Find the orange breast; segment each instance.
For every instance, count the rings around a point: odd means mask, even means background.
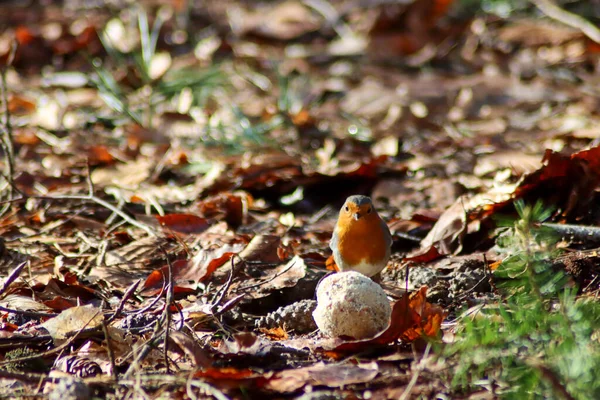
[[[387,251],[387,245],[379,216],[375,214],[363,217],[357,221],[349,219],[339,221],[337,229],[338,233],[338,248],[341,257],[348,265],[353,265],[365,262],[372,264],[377,264],[384,261]]]

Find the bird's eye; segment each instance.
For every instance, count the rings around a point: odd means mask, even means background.
[[[346,212],[349,212],[349,208],[350,207],[346,206],[344,208]]]
[[[367,213],[371,213],[372,209],[370,206],[367,211]]]

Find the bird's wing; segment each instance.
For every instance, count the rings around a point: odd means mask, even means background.
[[[329,245],[330,248],[333,252],[336,248],[337,250],[338,240],[338,236],[335,230],[334,231],[330,240]]]
[[[388,225],[382,220],[381,219],[382,228],[384,232],[385,240],[386,240],[387,248],[389,248],[392,246],[393,242],[392,236],[389,229]]]

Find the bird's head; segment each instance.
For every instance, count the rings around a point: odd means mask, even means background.
[[[375,211],[373,207],[371,199],[369,197],[361,195],[355,195],[348,197],[342,208],[340,212],[340,217],[344,217],[344,219],[351,219],[357,221],[364,217],[372,215]]]

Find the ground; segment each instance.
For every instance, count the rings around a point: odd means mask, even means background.
[[[597,263],[600,166],[599,94],[596,88],[600,49],[595,26],[600,12],[587,2],[511,1],[247,1],[193,2],[181,1],[124,2],[49,1],[43,5],[6,2],[0,5],[0,60],[2,77],[0,245],[0,395],[51,398],[363,398],[368,399],[542,397],[581,398],[599,393],[589,382],[597,364],[587,364],[576,375],[554,351],[570,341],[546,332],[544,326],[558,326],[557,313],[594,302],[600,288]],[[326,338],[312,321],[317,283],[335,268],[328,244],[342,203],[350,194],[368,194],[393,235],[392,259],[377,280],[393,305],[390,325],[374,339]],[[560,318],[586,339],[582,353],[599,354],[596,312],[573,313]],[[537,327],[511,338],[529,320],[516,320],[525,299],[522,288],[537,295],[526,304],[544,316]],[[474,335],[494,329],[506,353],[493,353],[492,341]],[[528,368],[534,377],[526,383],[520,368]],[[471,366],[464,381],[461,366]],[[479,353],[460,347],[488,349]]]

